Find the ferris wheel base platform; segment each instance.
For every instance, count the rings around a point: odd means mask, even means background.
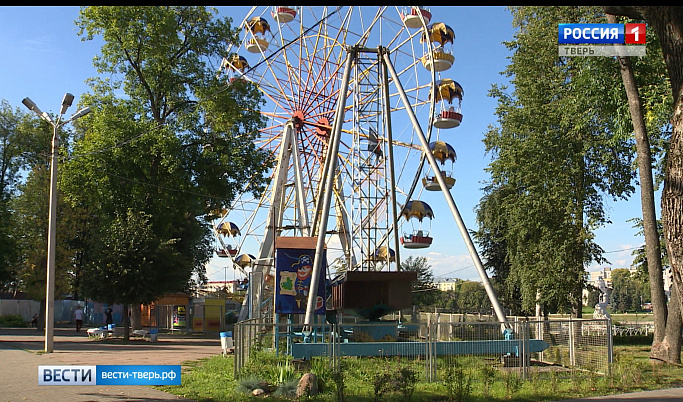
[[[525,349],[527,353],[532,353],[544,351],[549,347],[548,343],[539,339],[519,340],[499,340],[431,342],[432,352],[437,355],[484,355],[495,356],[512,355],[519,356],[520,351]],[[418,355],[427,356],[427,342],[345,342],[335,345],[340,356],[414,356]],[[327,356],[330,352],[330,343],[292,343],[292,357],[299,359],[309,359],[314,356]]]
[[[338,311],[368,320],[375,320],[387,314],[406,308],[412,307],[411,285],[417,278],[417,272],[389,271],[349,271],[332,282],[332,308]]]

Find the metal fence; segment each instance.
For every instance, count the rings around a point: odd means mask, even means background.
[[[20,315],[25,322],[30,322],[34,314],[38,314],[40,311],[40,302],[31,300],[4,299],[0,299],[0,315]]]
[[[239,377],[241,369],[247,364],[254,350],[265,350],[297,360],[309,360],[317,355],[328,358],[334,367],[339,367],[339,362],[350,356],[387,357],[410,360],[424,369],[424,379],[435,382],[450,366],[465,365],[470,371],[493,367],[528,379],[533,372],[534,378],[552,375],[558,378],[586,373],[608,374],[612,357],[612,334],[610,320],[579,320],[541,321],[521,320],[510,322],[513,334],[506,339],[500,323],[484,322],[446,322],[430,319],[426,323],[404,324],[397,322],[347,323],[332,325],[326,324],[314,325],[311,331],[305,331],[303,325],[292,321],[275,323],[254,319],[235,324],[234,336],[235,350],[235,376]]]
[[[614,336],[646,336],[652,334],[654,331],[654,323],[638,323],[636,324],[628,324],[614,325],[612,331]]]

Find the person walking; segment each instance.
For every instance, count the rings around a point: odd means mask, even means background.
[[[113,324],[113,317],[112,315],[113,311],[111,307],[107,307],[105,310],[106,319],[106,323],[107,327],[111,324]]]
[[[84,315],[83,311],[79,305],[77,309],[76,309],[74,313],[74,317],[76,322],[76,332],[79,332],[82,326],[83,320],[83,315]]]

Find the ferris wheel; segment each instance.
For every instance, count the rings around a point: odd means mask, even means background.
[[[414,6],[254,6],[240,23],[240,43],[229,49],[219,72],[228,84],[243,80],[253,83],[267,100],[261,111],[266,124],[260,134],[257,146],[270,152],[276,163],[269,186],[260,199],[242,196],[228,209],[216,225],[237,224],[242,238],[230,253],[251,253],[249,269],[263,273],[266,279],[273,265],[274,241],[277,236],[315,236],[336,259],[330,262],[349,270],[370,271],[389,270],[392,264],[399,264],[399,248],[423,248],[432,244],[427,221],[434,215],[411,211],[411,206],[426,204],[418,201],[422,191],[450,189],[455,181],[447,170],[442,170],[427,153],[436,155],[441,164],[455,161],[455,149],[447,143],[445,132],[458,126],[463,119],[460,106],[464,93],[451,68],[455,60],[453,53],[454,32],[447,22],[434,20],[428,9]],[[216,231],[217,236],[235,232]]]

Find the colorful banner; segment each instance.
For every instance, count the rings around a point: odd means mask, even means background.
[[[276,252],[276,301],[275,312],[282,314],[305,314],[311,282],[312,272],[315,255],[315,249],[278,248]],[[325,314],[325,287],[326,269],[327,263],[325,250],[323,256],[317,290],[315,314]]]

